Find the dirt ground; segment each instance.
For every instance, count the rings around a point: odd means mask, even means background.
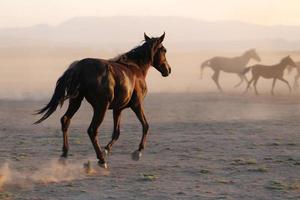
[[[41,125],[30,125],[38,118],[32,115],[33,111],[45,104],[47,100],[39,101],[0,101],[0,199],[88,199],[226,199],[300,199],[300,95],[270,97],[268,95],[257,97],[251,95],[243,96],[235,94],[198,93],[180,93],[176,94],[159,93],[148,95],[144,105],[150,126],[150,134],[147,146],[140,161],[131,160],[130,153],[137,149],[141,134],[141,127],[131,110],[126,110],[122,116],[121,135],[108,159],[109,169],[105,170],[98,167],[93,149],[86,132],[92,115],[90,106],[85,102],[72,122],[70,130],[70,157],[64,166],[57,161],[61,152],[62,142],[62,135],[60,131],[59,118],[63,113],[66,105]],[[103,146],[109,141],[112,130],[112,115],[109,110],[100,129],[100,142]],[[83,169],[83,164],[89,160],[91,164],[91,171],[87,174]]]

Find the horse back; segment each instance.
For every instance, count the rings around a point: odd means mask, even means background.
[[[270,78],[281,77],[283,74],[283,68],[278,65],[265,65],[257,64],[252,66],[252,74],[255,76],[261,76],[265,78]]]
[[[77,62],[76,65],[72,66],[74,73],[77,73],[80,78],[80,91],[83,97],[84,96],[90,103],[95,102],[100,99],[98,98],[108,99],[108,101],[112,101],[113,97],[114,80],[111,77],[109,71],[109,67],[105,61],[105,60],[93,58],[86,58]]]
[[[237,57],[228,58],[230,57],[224,57],[216,56],[218,57],[214,57],[210,60],[210,64],[211,68],[215,69],[216,70],[221,70],[227,72],[231,72],[236,73],[242,71],[244,68],[245,67],[243,62],[240,62],[240,59]]]

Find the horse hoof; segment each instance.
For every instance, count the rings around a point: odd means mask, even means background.
[[[132,156],[132,160],[137,161],[139,160],[142,155],[141,151],[137,150],[133,152],[131,156]]]
[[[61,157],[58,159],[58,163],[62,165],[66,165],[67,163],[67,158],[65,157]]]
[[[83,164],[83,167],[86,173],[89,174],[90,174],[92,170],[91,163],[92,162],[88,161],[87,162]]]
[[[98,161],[98,164],[101,168],[108,169],[108,166],[106,162],[102,163],[103,162]]]

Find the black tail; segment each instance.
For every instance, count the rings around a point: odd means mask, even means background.
[[[43,117],[34,123],[35,124],[36,124],[40,123],[46,119],[56,110],[59,103],[62,107],[63,102],[67,99],[70,98],[77,96],[79,92],[78,90],[80,85],[78,74],[74,68],[74,67],[76,63],[74,61],[74,63],[70,65],[70,66],[58,80],[55,88],[54,93],[49,103],[44,107],[36,112],[35,114],[39,114],[46,113],[42,116]]]
[[[248,67],[243,70],[242,75],[244,75],[252,69],[252,65],[251,67]]]

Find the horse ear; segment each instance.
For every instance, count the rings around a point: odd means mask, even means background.
[[[165,31],[162,36],[160,36],[158,40],[159,44],[162,43],[165,37]]]
[[[151,38],[147,36],[146,33],[144,33],[144,37],[145,41],[149,41],[150,39]]]

